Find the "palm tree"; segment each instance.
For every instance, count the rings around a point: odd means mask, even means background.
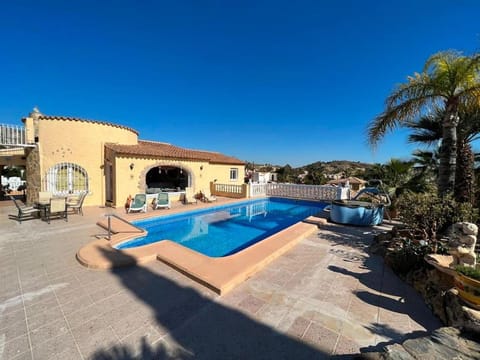
[[[399,85],[386,100],[386,110],[374,119],[368,127],[368,141],[374,147],[387,131],[391,131],[397,127],[403,126],[421,116],[431,107],[438,107],[443,109],[444,115],[441,123],[442,127],[442,143],[440,149],[440,161],[438,183],[438,190],[441,195],[453,191],[455,182],[457,135],[457,125],[459,121],[458,110],[459,105],[477,102],[480,94],[480,54],[469,56],[464,56],[455,51],[445,51],[433,55],[426,61],[422,73],[415,73],[414,76],[409,77],[407,82]]]
[[[432,183],[435,183],[438,176],[438,151],[436,150],[431,151],[421,150],[416,149],[412,154],[413,158],[412,159],[416,166],[415,167],[419,172],[419,174],[428,181]]]
[[[474,175],[474,153],[471,146],[472,142],[477,139],[480,132],[480,104],[474,104],[470,106],[460,106],[458,110],[460,121],[457,127],[457,146],[454,197],[457,201],[464,202],[472,202],[474,199],[475,186]],[[444,116],[442,109],[437,109],[431,114],[420,118],[417,122],[412,122],[407,126],[414,131],[409,137],[409,142],[423,143],[430,147],[435,144],[441,139],[442,133],[441,123]],[[417,162],[426,161],[429,153],[425,152],[417,151],[416,157]],[[430,161],[435,160],[432,157],[435,151],[430,156]]]

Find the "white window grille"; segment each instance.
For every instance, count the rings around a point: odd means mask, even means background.
[[[60,195],[77,194],[89,191],[88,175],[85,169],[78,165],[73,163],[58,163],[49,169],[46,174],[44,187],[45,191],[48,191],[55,195]]]
[[[236,168],[230,168],[230,181],[237,181],[238,177],[238,169]]]

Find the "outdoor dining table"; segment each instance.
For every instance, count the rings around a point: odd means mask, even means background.
[[[47,217],[47,213],[50,209],[50,201],[37,201],[32,205],[36,208],[40,210],[41,218],[43,220],[45,220]],[[56,196],[52,198],[67,198],[64,196]]]

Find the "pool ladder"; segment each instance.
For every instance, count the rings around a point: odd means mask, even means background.
[[[111,222],[111,217],[114,217],[119,220],[123,222],[131,227],[137,229],[133,231],[120,231],[118,232],[125,233],[134,233],[141,232],[145,231],[143,229],[132,224],[131,223],[115,214],[112,214],[108,213],[104,215],[107,217],[107,230],[108,232],[107,237],[110,242],[112,233]]]

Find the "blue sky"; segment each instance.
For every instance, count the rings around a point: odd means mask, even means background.
[[[407,132],[403,130],[387,136],[374,153],[365,142],[368,122],[383,110],[385,98],[396,85],[418,70],[432,53],[453,48],[470,54],[480,48],[480,0],[395,1],[374,0],[314,1],[51,1],[18,1],[2,2],[0,14],[1,54],[0,123],[16,124],[37,105],[43,114],[69,116],[119,123],[139,130],[141,139],[162,141],[189,148],[217,151],[251,162],[298,166],[316,161],[347,160],[370,162],[387,162],[391,157],[408,158],[414,148],[406,142]]]

